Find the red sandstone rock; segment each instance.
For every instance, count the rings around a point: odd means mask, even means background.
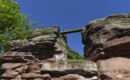
[[[40,28],[33,30],[33,32],[29,34],[28,33],[27,39],[21,40],[13,40],[11,43],[11,45],[8,51],[13,52],[18,52],[18,54],[24,52],[25,54],[23,55],[29,54],[33,55],[36,59],[43,60],[49,59],[50,58],[54,58],[55,60],[55,55],[62,59],[66,59],[68,57],[64,56],[69,52],[68,51],[65,46],[67,45],[63,37],[60,33],[59,31],[59,27],[57,26],[55,26],[51,28]],[[28,58],[32,60],[35,60],[30,56],[25,56]],[[61,56],[62,54],[63,56]]]
[[[24,66],[23,66],[21,67],[20,67],[16,69],[14,70],[19,73],[23,73],[25,70]]]
[[[97,80],[97,68],[95,63],[82,63],[75,64],[77,63],[72,63],[72,64],[64,62],[66,58],[66,54],[67,52],[66,47],[65,49],[66,44],[59,32],[58,28],[53,28],[55,29],[48,28],[50,29],[38,29],[33,32],[29,35],[27,39],[23,40],[16,40],[11,43],[11,47],[8,52],[5,53],[3,57],[0,57],[0,60],[2,60],[4,64],[3,65],[4,69],[0,74],[0,80],[8,80],[6,79],[15,80]],[[99,71],[98,74],[100,79],[103,80],[130,80],[130,63],[129,65],[130,59],[128,58],[122,58],[125,57],[130,57],[130,14],[126,14],[128,15],[122,15],[110,16],[104,19],[96,20],[92,22],[87,25],[86,30],[83,34],[83,43],[86,45],[84,50],[85,52],[85,56],[95,61],[98,61],[98,67]],[[46,63],[40,63],[44,60],[49,62],[47,66]],[[54,65],[53,63],[57,60],[58,60]],[[111,58],[113,57],[120,57],[118,58]],[[108,59],[106,60],[100,60],[102,59]],[[25,65],[20,65],[23,64]],[[6,70],[5,72],[3,71]]]
[[[4,69],[15,69],[20,67],[24,65],[21,63],[5,63],[2,65]]]
[[[3,63],[23,63],[28,62],[34,60],[32,61],[37,61],[37,59],[35,59],[33,55],[30,54],[32,53],[19,52],[6,52],[0,59],[1,59]]]
[[[61,77],[61,79],[66,80],[77,80],[81,77],[77,75],[75,75],[69,74],[71,75],[67,75],[63,77]]]
[[[44,80],[41,78],[35,78],[37,79],[33,79],[36,80]]]
[[[13,80],[22,80],[21,77],[21,75],[20,75],[16,76],[17,77]]]
[[[13,40],[9,49],[1,58],[0,56],[0,60],[2,60],[3,66],[2,70],[1,68],[0,71],[0,80],[51,80],[55,79],[60,80],[90,80],[97,79],[97,67],[95,62],[91,61],[66,62],[65,60],[67,57],[68,52],[66,48],[66,43],[63,36],[59,33],[59,29],[58,27],[55,27],[51,28],[39,28],[35,30],[30,34],[28,35],[27,39],[21,40]]]
[[[79,75],[73,74],[69,74],[58,78],[52,78],[52,80],[95,80],[93,79],[89,79]]]
[[[44,75],[33,73],[26,73],[28,74],[24,74],[20,75],[22,76],[22,79],[40,79],[47,80],[51,80],[51,78],[49,74],[44,74]]]
[[[18,75],[19,73],[13,70],[7,70],[5,73],[0,76],[1,77],[14,77]]]
[[[99,73],[99,76],[101,80],[130,80],[130,62],[129,64],[130,60],[129,58],[117,57],[118,58],[113,58],[105,60],[102,60],[98,61],[97,65],[98,64]]]
[[[27,68],[28,72],[38,72],[40,69],[39,65],[37,64],[39,63],[33,63],[29,65],[28,66],[28,70]]]
[[[86,26],[86,30],[82,33],[83,37],[83,42],[85,46],[84,51],[86,57],[91,59],[92,60],[96,61],[98,60],[105,59],[113,57],[130,57],[130,14],[127,14],[123,15],[114,15],[106,17],[106,18],[95,20],[91,22]]]

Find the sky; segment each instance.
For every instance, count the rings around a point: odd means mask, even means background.
[[[58,25],[59,26],[61,30],[73,28],[82,26],[85,27],[90,21],[101,18],[111,15],[116,14],[125,14],[130,12],[130,0],[14,0],[20,5],[21,9],[21,11],[27,15],[28,13],[30,16],[29,18],[37,23],[36,26],[37,27],[39,26],[50,27],[54,25]],[[77,51],[81,54],[83,54],[83,50],[84,46],[82,43],[82,37],[80,32],[76,33],[70,34],[68,34],[68,41],[67,39],[68,44],[73,50]]]

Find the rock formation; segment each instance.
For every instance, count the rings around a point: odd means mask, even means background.
[[[86,26],[86,30],[84,34],[83,41],[83,42],[86,46],[85,47],[85,56],[91,58],[93,60],[104,59],[114,57],[121,57],[119,56],[129,57],[130,51],[130,22],[129,24],[130,20],[130,14],[125,14],[127,15],[115,15],[104,18],[103,19],[95,20],[91,22]]]
[[[97,67],[96,63],[91,61],[79,62],[67,62],[64,60],[68,58],[67,57],[68,52],[66,48],[66,43],[63,36],[61,35],[58,27],[56,26],[55,26],[51,28],[39,28],[33,31],[29,34],[25,40],[13,40],[9,49],[0,59],[3,62],[2,67],[0,70],[0,80],[93,80],[97,79]]]
[[[125,14],[121,15],[114,15],[106,17],[106,18],[95,20],[91,22],[86,26],[86,31],[85,29],[82,33],[83,37],[83,42],[85,46],[84,51],[86,58],[88,58],[92,60],[97,62],[98,68],[98,75],[101,80],[130,80],[130,65],[129,61],[130,55],[130,14]]]
[[[39,28],[33,31],[32,32],[32,33],[27,36],[27,39],[23,40],[16,40],[12,41],[10,49],[9,48],[8,53],[13,52],[16,54],[18,53],[19,54],[20,52],[26,55],[30,54],[31,53],[36,59],[41,60],[51,59],[56,60],[56,58],[60,59],[64,59],[68,58],[66,56],[68,53],[66,49],[66,44],[63,37],[62,36],[59,32],[59,28],[56,26],[55,26],[51,28]]]
[[[67,44],[66,43],[65,37],[59,33],[61,32],[57,26],[55,26],[51,28],[39,28],[35,30],[34,30],[29,34],[25,40],[13,40],[9,49],[0,59],[2,62],[2,68],[0,68],[0,80],[130,80],[130,62],[129,64],[130,58],[130,14],[126,14],[122,15],[114,15],[106,17],[106,18],[95,20],[89,23],[86,27],[86,29],[82,31],[82,41],[85,46],[84,50],[84,54],[87,59],[86,61],[74,62],[68,62],[64,59],[67,59],[67,55],[69,54],[66,48]]]

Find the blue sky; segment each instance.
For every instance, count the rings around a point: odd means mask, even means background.
[[[30,18],[31,20],[36,22],[37,23],[36,27],[40,26],[49,27],[53,26],[54,25],[58,25],[61,29],[62,30],[70,28],[72,28],[80,26],[85,26],[89,22],[95,19],[101,18],[105,17],[109,15],[116,14],[129,13],[130,11],[130,0],[14,0],[19,3],[20,6],[23,13],[31,15],[30,16]],[[68,43],[70,47],[74,50],[80,52],[78,53],[83,54],[83,49],[84,45],[82,44],[81,39],[82,38],[80,33],[74,33],[68,35]]]

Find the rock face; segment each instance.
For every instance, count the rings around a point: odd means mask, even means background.
[[[105,60],[99,60],[97,64],[98,64],[99,73],[99,77],[100,75],[101,80],[130,80],[130,64],[128,63],[130,60],[130,59],[121,57],[115,57],[117,58],[112,58]]]
[[[2,62],[2,68],[0,68],[0,80],[130,80],[130,62],[129,64],[130,58],[130,14],[126,14],[124,15],[115,15],[104,18],[103,19],[95,20],[91,22],[86,26],[86,30],[83,30],[82,33],[83,38],[83,42],[85,46],[84,51],[86,58],[89,58],[89,60],[76,62],[72,62],[66,61],[68,53],[66,46],[65,36],[64,38],[60,33],[59,28],[55,26],[51,28],[39,28],[35,30],[30,34],[28,36],[25,40],[13,40],[9,49],[0,59]]]
[[[97,66],[95,62],[89,61],[86,61],[82,62],[64,62],[50,63],[44,63],[41,68],[41,73],[45,73],[44,74],[48,73],[54,77],[58,77],[71,74],[77,74],[86,78],[86,79],[91,78],[93,80],[94,78],[97,79]]]
[[[59,29],[57,26],[50,28],[39,28],[35,30],[30,34],[28,36],[25,40],[16,40],[12,41],[11,45],[8,51],[2,56],[4,57],[0,57],[0,61],[2,61],[2,68],[0,68],[0,80],[96,80],[97,78],[97,67],[96,63],[91,61],[79,62],[66,62],[68,51],[67,52],[66,45],[67,45],[62,35],[60,34]]]
[[[95,20],[91,22],[86,26],[86,31],[85,29],[82,33],[83,37],[83,42],[85,46],[84,51],[86,57],[92,60],[97,62],[98,74],[99,80],[130,80],[130,62],[129,64],[130,58],[130,14],[126,14],[122,15],[114,15],[106,17],[106,18]]]
[[[62,36],[59,32],[59,28],[56,26],[55,26],[51,28],[39,28],[35,30],[30,34],[28,35],[27,39],[23,40],[16,40],[12,41],[10,49],[8,51],[8,55],[11,51],[11,55],[12,53],[13,52],[15,56],[19,54],[19,52],[21,56],[22,54],[26,56],[27,54],[29,58],[29,54],[31,57],[28,59],[32,59],[35,57],[36,59],[41,60],[52,59],[61,58],[59,59],[64,59],[68,58],[65,56],[69,53],[68,52],[66,49],[66,45],[65,41]],[[33,55],[33,58],[32,57]]]
[[[129,24],[130,20],[130,14],[125,14],[127,15],[115,15],[104,18],[103,19],[95,20],[91,22],[86,26],[86,30],[83,34],[83,42],[85,45],[84,52],[86,57],[91,58],[89,59],[95,60],[104,59],[114,57],[121,57],[119,56],[129,57],[130,55],[130,22]]]

